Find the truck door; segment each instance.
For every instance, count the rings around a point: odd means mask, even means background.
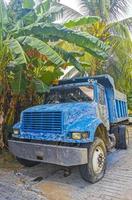
[[[103,121],[104,125],[108,128],[106,129],[109,129],[109,120],[108,109],[106,97],[105,91],[104,87],[99,85],[98,88],[98,110],[99,118]]]

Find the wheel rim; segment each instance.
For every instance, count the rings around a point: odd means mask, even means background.
[[[93,165],[93,169],[94,173],[98,174],[101,173],[102,169],[103,170],[105,162],[105,155],[103,149],[99,146],[97,146],[94,151],[93,156],[93,160],[92,161]]]

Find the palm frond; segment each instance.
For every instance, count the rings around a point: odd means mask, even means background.
[[[107,30],[108,28],[111,32],[111,34],[117,36],[117,35],[123,38],[129,39],[128,38],[131,40],[131,38],[130,34],[131,36],[130,29],[130,25],[131,24],[127,25],[127,21],[123,20],[122,21],[118,21],[109,23],[106,28]]]
[[[60,0],[62,1],[57,1],[57,4],[65,6],[66,8],[73,9],[71,10],[80,13],[78,14],[85,16],[83,15],[88,15],[89,12],[87,6],[86,7],[87,1],[85,0],[76,0],[76,7],[74,4],[74,6],[70,4],[68,4],[70,3],[64,0]]]
[[[54,23],[57,24],[61,24],[71,19],[75,19],[79,17],[83,16],[81,13],[75,10],[68,6],[58,3],[58,5],[57,3],[54,7],[54,10],[57,10],[55,11],[53,11],[53,7],[51,7],[53,15],[54,14],[55,14],[55,18]],[[59,7],[59,10],[56,9]]]
[[[110,8],[111,18],[114,18],[119,19],[122,15],[123,17],[125,13],[126,14],[128,10],[129,2],[128,0],[112,0],[111,3]]]
[[[119,20],[113,23],[119,23],[128,27],[131,32],[132,32],[132,17],[127,17],[129,18],[125,18],[121,20]]]
[[[63,0],[58,2],[57,2],[53,4],[54,8],[56,8],[56,18],[55,23],[63,23],[71,19],[75,19],[82,16],[87,16],[89,14],[88,7],[86,5],[86,1],[84,0],[76,0],[76,6],[73,7],[73,6],[68,3],[66,3],[68,2]],[[61,8],[58,12],[57,14],[57,8]]]

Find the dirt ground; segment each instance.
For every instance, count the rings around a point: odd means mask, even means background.
[[[84,181],[81,177],[79,173],[78,167],[73,167],[71,170],[71,174],[67,177],[64,176],[64,168],[59,166],[52,165],[46,164],[41,164],[37,166],[31,168],[27,168],[20,165],[15,159],[12,155],[5,151],[4,150],[4,154],[0,154],[0,200],[63,200],[132,200],[132,127],[129,127],[130,137],[130,144],[128,150],[117,151],[113,151],[108,157],[108,163],[107,170],[105,176],[102,180],[95,184],[91,184]]]

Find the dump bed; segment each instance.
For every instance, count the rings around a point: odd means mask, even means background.
[[[120,92],[115,89],[115,86],[113,78],[109,75],[105,74],[107,75],[101,75],[93,77],[90,78],[92,78],[102,85],[104,86],[107,100],[107,103],[109,115],[109,122],[112,123],[117,123],[123,121],[128,120],[128,114],[127,103],[127,99],[126,95]]]
[[[126,95],[125,95],[122,93],[116,90],[115,91],[115,103],[117,118],[117,120],[120,121],[127,119],[128,119],[127,106],[127,99]]]

